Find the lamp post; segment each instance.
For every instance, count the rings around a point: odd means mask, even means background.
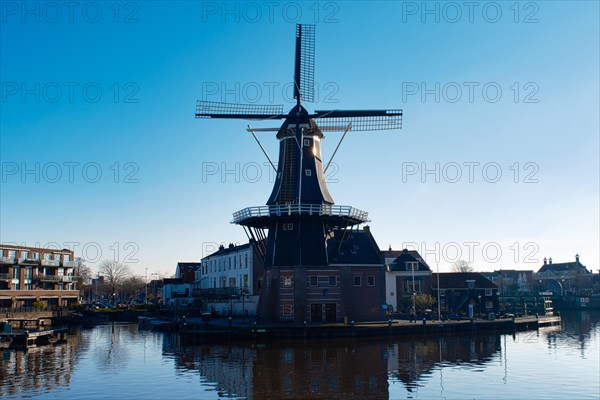
[[[415,282],[414,271],[415,267],[415,263],[411,263],[412,278],[413,304],[413,308],[415,311],[415,317],[416,315],[416,295]]]
[[[438,306],[438,321],[441,321],[441,299],[439,279],[439,263],[436,263],[436,268],[437,274],[436,272],[437,280],[437,288]]]
[[[245,320],[245,302],[246,290],[244,287],[241,291],[242,301],[242,322],[246,321]]]

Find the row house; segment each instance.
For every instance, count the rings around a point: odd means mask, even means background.
[[[201,259],[201,266],[196,275],[193,292],[193,296],[200,299],[204,308],[208,311],[220,312],[223,316],[228,314],[237,315],[256,315],[256,309],[258,301],[258,296],[262,285],[263,267],[253,245],[249,242],[241,245],[230,244],[226,247],[221,245],[217,251]]]
[[[417,251],[413,250],[404,249],[400,251],[390,249],[381,252],[385,263],[386,295],[386,302],[390,312],[395,311],[404,313],[408,313],[413,303],[413,297],[422,294],[431,294],[431,281],[432,271],[426,262]]]
[[[0,244],[0,308],[31,307],[35,301],[48,306],[68,306],[77,302],[79,293],[76,287],[79,261],[75,259],[73,250],[29,247]]]
[[[162,304],[169,305],[189,304],[193,302],[193,291],[194,285],[198,271],[201,269],[201,263],[195,262],[178,262],[176,269],[175,276],[172,278],[167,278],[163,280],[162,291]]]
[[[463,315],[471,317],[478,315],[486,316],[491,313],[495,314],[499,314],[499,308],[498,289],[497,285],[478,272],[466,272],[460,273],[446,273],[432,274],[431,280],[432,284],[432,295],[437,299],[439,295],[441,302],[440,307],[443,314],[454,314]]]

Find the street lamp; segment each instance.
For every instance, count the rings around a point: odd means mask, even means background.
[[[439,265],[440,264],[436,263],[437,277],[437,287],[438,307],[438,321],[441,321],[441,299],[439,279]]]
[[[413,300],[413,308],[415,312],[415,318],[416,316],[416,295],[415,282],[414,271],[415,267],[415,263],[411,263],[412,278],[412,282]]]

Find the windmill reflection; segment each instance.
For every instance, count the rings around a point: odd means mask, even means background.
[[[185,346],[163,350],[174,353],[178,368],[198,371],[203,381],[224,396],[250,398],[345,398],[378,399],[389,398],[389,381],[401,381],[409,393],[424,383],[436,367],[449,364],[485,364],[500,350],[500,335],[483,336],[460,336],[409,340],[363,339],[344,339],[298,342],[272,342],[261,344],[211,345]]]

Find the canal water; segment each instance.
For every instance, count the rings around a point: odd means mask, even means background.
[[[165,334],[140,330],[136,324],[117,324],[75,329],[66,344],[42,347],[24,351],[3,351],[0,363],[0,399],[34,398],[39,399],[208,399],[229,398],[252,399],[489,399],[600,399],[600,312],[565,313],[562,326],[512,334],[485,334],[419,338],[336,339],[326,340],[204,344],[183,343],[177,334]]]

